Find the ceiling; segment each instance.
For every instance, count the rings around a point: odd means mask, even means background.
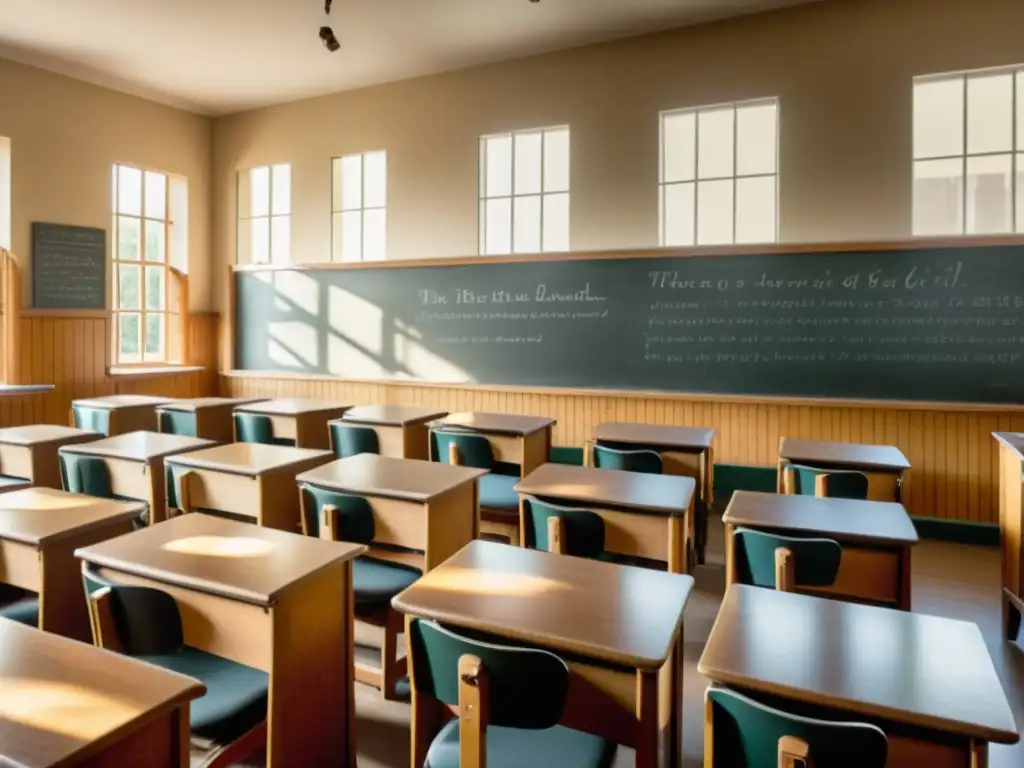
[[[200,113],[220,115],[298,99],[681,26],[813,1],[809,0],[540,0],[539,4],[523,0],[334,0],[329,20],[325,22],[323,0],[0,0],[0,56]],[[333,55],[321,45],[316,31],[327,22],[342,45]]]

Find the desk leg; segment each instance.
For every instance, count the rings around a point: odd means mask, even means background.
[[[636,719],[637,723],[636,768],[659,768],[659,704],[658,685],[659,673],[638,670],[636,674]]]
[[[988,768],[988,743],[976,739],[971,741],[970,762],[970,768]]]
[[[734,542],[734,536],[735,526],[728,523],[724,525],[724,544],[725,566],[725,587],[726,591],[735,581],[735,565]]]
[[[681,712],[683,704],[683,636],[681,630],[668,661],[663,667],[659,675],[660,736],[660,748],[662,755],[662,763],[669,768],[678,768],[682,759],[682,717]]]
[[[909,545],[901,548],[899,556],[899,608],[910,613],[912,602],[912,584],[911,573],[912,549]]]
[[[685,517],[674,517],[668,518],[668,545],[669,549],[667,563],[668,573],[685,574],[691,573],[692,565],[690,554],[692,550],[692,539],[689,529],[689,524],[693,521],[692,504]]]

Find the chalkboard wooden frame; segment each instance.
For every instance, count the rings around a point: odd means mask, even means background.
[[[1024,412],[1024,404],[957,401],[859,398],[821,396],[695,392],[595,387],[591,388],[443,382],[395,377],[373,378],[345,377],[273,370],[242,370],[233,368],[236,357],[236,273],[266,272],[343,271],[349,270],[428,267],[446,267],[466,265],[563,261],[592,261],[618,259],[674,259],[694,257],[754,255],[759,256],[804,254],[817,252],[837,254],[897,250],[901,251],[1024,246],[1024,236],[967,236],[951,238],[920,238],[862,242],[802,243],[676,248],[656,248],[568,252],[556,254],[527,254],[433,258],[344,263],[329,262],[274,265],[228,264],[228,321],[225,325],[224,368],[221,373],[229,377],[312,381],[316,380],[479,391],[527,391],[540,394],[587,395],[747,404],[764,403],[783,403],[791,405],[846,407],[878,409],[969,412]]]

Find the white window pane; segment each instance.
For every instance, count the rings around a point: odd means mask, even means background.
[[[736,154],[737,175],[771,174],[776,172],[777,146],[777,104],[771,103],[737,107],[736,113],[737,131]]]
[[[1016,76],[1016,100],[1017,112],[1016,123],[1017,127],[1016,146],[1016,150],[1024,150],[1024,71],[1019,71]]]
[[[290,214],[291,192],[291,172],[290,165],[283,164],[272,166],[272,198],[271,213],[276,216]]]
[[[135,313],[118,313],[119,331],[119,342],[118,346],[119,360],[123,362],[138,361],[140,357],[140,330],[141,322],[140,315]]]
[[[268,217],[258,217],[250,220],[250,237],[251,259],[252,263],[257,264],[261,264],[270,263],[270,225]]]
[[[147,171],[145,175],[145,217],[159,219],[166,219],[166,199],[167,179],[166,175]]]
[[[271,261],[276,264],[288,263],[290,260],[290,216],[274,216],[271,220]]]
[[[702,179],[726,177],[734,175],[734,108],[728,108],[705,111],[698,113],[698,178]]]
[[[696,114],[691,112],[663,114],[662,118],[662,157],[661,182],[689,181],[695,179],[696,169]]]
[[[343,213],[341,223],[342,261],[347,262],[362,261],[362,211],[356,211],[347,211]]]
[[[543,199],[543,232],[542,251],[568,251],[570,247],[570,197],[569,193],[545,195]]]
[[[484,230],[484,254],[489,255],[510,253],[512,236],[511,225],[511,198],[500,198],[485,201],[483,222]]]
[[[141,309],[141,267],[119,264],[117,268],[118,284],[118,309]]]
[[[695,241],[695,185],[691,183],[665,185],[662,189],[662,220],[663,246],[686,246],[693,245]]]
[[[363,261],[380,261],[386,259],[386,213],[383,208],[364,211],[363,230]]]
[[[733,242],[733,180],[699,182],[697,188],[697,241],[699,245],[727,244]]]
[[[333,213],[342,210],[342,192],[343,188],[342,179],[342,174],[344,166],[344,158],[340,157],[334,157],[331,161],[331,172],[332,176],[331,187],[331,209]]]
[[[963,165],[960,159],[920,161],[914,163],[913,217],[913,234],[918,235],[946,235],[963,233],[963,207],[962,203],[963,185]]]
[[[534,196],[514,198],[513,226],[513,252],[518,253],[537,253],[541,251],[541,196]]]
[[[165,357],[164,346],[165,335],[164,328],[165,316],[162,314],[146,314],[145,343],[144,360],[163,360]]]
[[[383,208],[386,204],[386,181],[387,173],[386,154],[383,150],[364,154],[364,195],[363,206],[367,208]]]
[[[249,216],[267,216],[270,212],[270,170],[269,165],[251,169],[249,183],[250,195]]]
[[[570,133],[569,128],[545,131],[544,136],[544,192],[568,192],[570,188]]]
[[[354,210],[362,207],[362,155],[351,155],[341,158],[341,210]]]
[[[512,137],[507,136],[489,137],[485,138],[485,164],[486,184],[484,190],[484,197],[510,195],[512,187]]]
[[[967,79],[967,113],[968,117],[967,146],[968,154],[988,152],[1004,152],[1012,150],[1013,134],[1013,74],[974,76]]]
[[[332,233],[331,260],[336,262],[342,260],[343,256],[343,214],[335,211],[332,215]]]
[[[1016,232],[1024,232],[1024,153],[1016,154]]]
[[[142,212],[142,195],[143,173],[138,169],[122,165],[118,167],[118,196],[117,201],[119,213],[140,216]]]
[[[967,164],[966,234],[994,234],[1012,231],[1012,190],[1011,186],[1012,154],[968,158]]]
[[[514,138],[514,192],[517,195],[541,193],[542,153],[543,134],[538,132],[516,134]]]
[[[743,178],[737,180],[736,195],[736,231],[735,242],[740,243],[767,243],[776,241],[776,223],[777,219],[776,198],[777,180],[775,176]]]
[[[118,209],[118,164],[112,165],[111,182],[111,212],[116,213]],[[10,144],[9,139],[0,136],[0,156],[4,160],[5,180],[9,175],[9,162]]]
[[[963,118],[964,114],[964,81],[961,76],[949,79],[920,81],[914,84],[913,113],[913,155],[916,159],[964,154]]]

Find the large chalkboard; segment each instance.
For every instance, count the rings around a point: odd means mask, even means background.
[[[842,250],[712,256],[616,256],[428,266],[240,271],[236,273],[236,368],[304,372],[355,378],[408,377],[424,380],[506,385],[682,391],[729,394],[1006,403],[1024,403],[1024,245],[992,245],[924,249]]]
[[[100,229],[50,223],[32,222],[32,270],[33,304],[34,308],[59,309],[106,309],[106,232]]]

